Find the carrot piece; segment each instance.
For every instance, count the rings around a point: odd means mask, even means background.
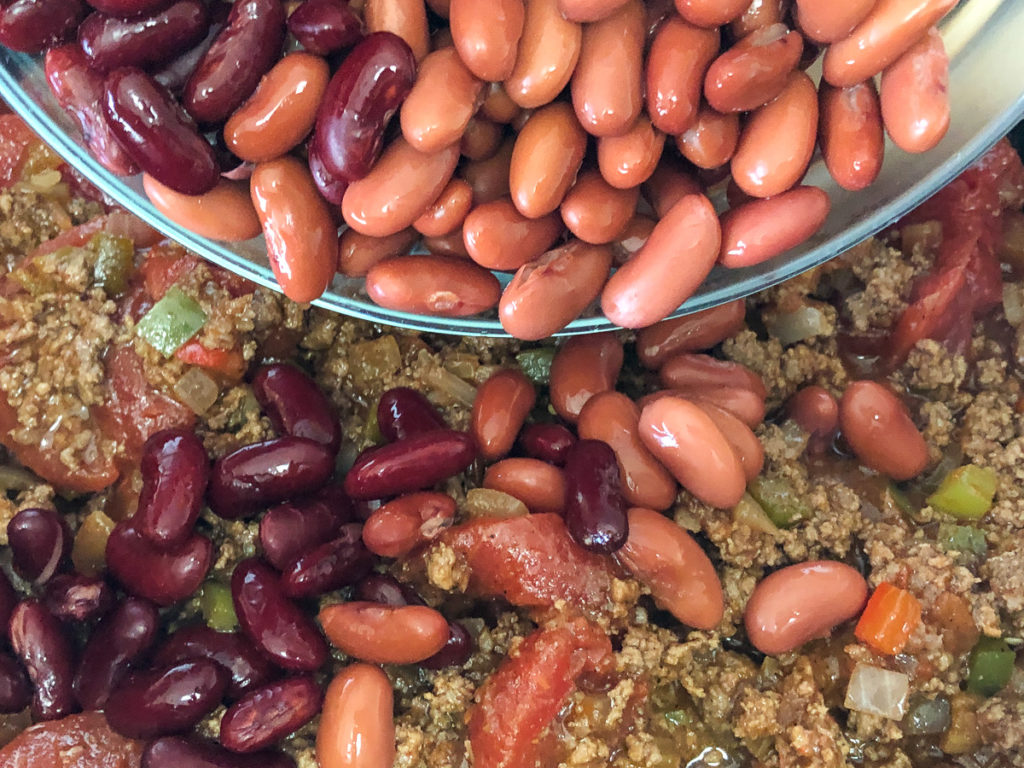
[[[906,645],[912,633],[920,623],[922,610],[919,601],[908,591],[897,587],[887,582],[882,582],[876,589],[870,598],[855,629],[855,636],[878,653],[893,655],[900,653]]]

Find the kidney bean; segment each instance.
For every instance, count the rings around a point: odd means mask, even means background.
[[[708,505],[720,508],[731,508],[738,503],[746,488],[746,478],[740,461],[730,444],[711,418],[697,404],[672,396],[654,401],[642,409],[639,425],[640,439],[651,452],[693,496]]]
[[[493,156],[484,160],[467,163],[460,170],[461,176],[472,187],[474,205],[486,204],[508,196],[511,159],[516,139],[509,137]]]
[[[479,387],[473,404],[471,429],[483,458],[489,461],[493,461],[507,454],[511,449],[519,432],[536,401],[536,394],[533,384],[520,370],[505,369],[497,372]]]
[[[708,349],[731,337],[744,327],[745,303],[739,299],[725,304],[679,318],[665,321],[641,330],[637,334],[636,350],[642,364],[648,368],[657,370],[669,359],[679,354]]]
[[[319,297],[329,284],[337,267],[338,249],[337,230],[331,211],[319,194],[308,168],[295,158],[282,157],[256,165],[250,180],[250,194],[266,239],[269,259],[276,278],[286,296],[297,302],[309,302]]]
[[[719,251],[721,236],[718,218],[709,200],[701,195],[688,195],[674,205],[655,227],[647,241],[634,256],[609,279],[602,292],[601,304],[606,317],[618,325],[630,328],[640,328],[662,320],[688,298],[709,274]],[[672,273],[675,278],[667,283],[661,276]]]
[[[503,126],[478,116],[470,119],[460,143],[460,149],[462,156],[469,160],[483,160],[494,156],[502,144],[503,135]]]
[[[503,492],[523,502],[529,509],[531,513],[562,513],[565,507],[566,486],[564,473],[558,467],[536,458],[510,458],[498,462],[488,467],[486,471],[483,484],[484,488]],[[565,455],[571,450],[571,445],[564,450]]]
[[[171,666],[194,659],[207,659],[215,662],[229,671],[230,679],[226,691],[228,699],[238,699],[246,693],[271,681],[278,674],[271,663],[248,639],[238,632],[219,632],[203,624],[191,624],[175,631],[158,650],[153,661],[156,666]]]
[[[253,377],[252,383],[253,393],[277,432],[318,442],[330,448],[336,454],[340,446],[341,434],[338,420],[329,401],[312,379],[296,367],[285,364],[272,364],[260,368]]]
[[[568,84],[579,58],[582,40],[582,26],[567,20],[560,13],[557,0],[525,0],[525,18],[512,72],[504,82],[504,87],[510,98],[521,107],[528,109],[539,107],[552,101]]]
[[[552,213],[538,218],[528,218],[520,213],[508,197],[475,206],[463,222],[462,233],[466,248],[471,258],[478,264],[488,269],[501,270],[515,270],[545,253],[557,240],[563,230],[561,221],[557,214]]]
[[[407,586],[399,582],[392,577],[382,574],[372,573],[365,578],[356,585],[354,596],[357,600],[381,603],[389,606],[422,605],[423,601]]]
[[[767,392],[761,377],[740,363],[718,360],[704,354],[682,353],[667,360],[660,369],[660,379],[664,386],[677,388],[690,387],[735,387],[749,389],[763,399]]]
[[[31,709],[33,720],[55,720],[75,712],[77,708],[72,687],[75,662],[75,652],[72,643],[60,621],[46,610],[38,600],[26,600],[19,603],[12,612],[8,628],[11,646],[18,659],[27,671],[33,690]]]
[[[432,540],[453,522],[456,508],[454,499],[446,493],[420,492],[401,496],[383,505],[369,517],[362,529],[362,538],[368,550],[382,557],[400,558],[406,555],[422,542]]]
[[[314,494],[293,502],[286,502],[270,509],[260,521],[260,542],[264,556],[277,570],[283,570],[302,553],[325,541],[331,540],[342,525],[355,519],[352,504],[339,486],[329,486]]]
[[[461,59],[474,75],[484,81],[502,81],[511,75],[516,61],[517,50],[523,31],[525,12],[523,0],[451,0],[449,20],[454,45]]]
[[[564,245],[548,252],[539,258],[522,266],[505,289],[499,304],[499,319],[505,331],[519,339],[538,340],[556,333],[581,314],[598,295],[611,267],[612,253],[608,246],[591,245],[578,240],[571,240]]]
[[[247,240],[260,235],[261,227],[250,197],[247,184],[222,178],[211,191],[198,195],[182,194],[161,183],[148,174],[143,174],[143,188],[149,200],[160,213],[186,229],[202,237],[229,242],[237,242]]]
[[[780,194],[795,185],[804,175],[814,150],[818,120],[817,94],[809,77],[801,71],[791,72],[784,90],[776,99],[754,112],[741,132],[738,146],[730,164],[733,178],[742,191],[754,197],[769,197]]]
[[[809,435],[808,450],[812,453],[822,453],[831,444],[839,425],[839,406],[833,395],[822,387],[812,385],[801,388],[787,402],[787,414]]]
[[[449,638],[443,648],[432,656],[420,662],[420,666],[427,669],[437,670],[449,667],[461,667],[469,660],[474,648],[474,643],[471,635],[463,625],[457,622],[449,622]]]
[[[209,49],[223,28],[229,8],[226,4],[214,4],[211,9],[213,17],[206,35],[198,44],[178,55],[162,67],[153,72],[154,80],[176,95],[180,94],[199,62]]]
[[[44,61],[44,71],[47,82],[61,107],[77,122],[90,153],[98,162],[113,173],[119,175],[134,175],[139,170],[114,137],[102,113],[103,93],[103,77],[90,67],[80,47],[73,43],[47,50]]]
[[[646,68],[646,98],[647,112],[654,126],[665,134],[680,135],[696,121],[705,74],[711,63],[718,54],[720,41],[717,29],[700,29],[677,17],[670,17],[659,26],[648,54]]]
[[[213,150],[167,91],[140,69],[123,68],[111,72],[105,80],[104,114],[111,131],[126,153],[141,169],[174,190],[186,194],[200,194],[210,191],[219,181],[219,172]]]
[[[350,524],[342,527],[340,536],[298,556],[284,571],[281,578],[281,589],[287,597],[296,599],[320,595],[357,582],[372,570],[373,559],[360,538],[361,525]]]
[[[751,481],[759,475],[764,466],[764,449],[749,425],[728,410],[717,405],[713,401],[697,399],[693,400],[711,419],[733,449],[740,462],[747,482]]]
[[[747,7],[749,0],[675,0],[676,9],[683,18],[691,24],[702,27],[714,27],[728,24],[743,14]]]
[[[760,651],[767,654],[780,654],[795,650],[810,640],[828,635],[836,626],[858,615],[867,600],[867,583],[857,570],[843,563],[832,561],[817,561],[788,566],[772,573],[757,584],[744,610],[744,621],[750,641]]]
[[[463,179],[453,178],[434,202],[413,224],[414,229],[424,235],[432,237],[444,236],[460,229],[472,206],[472,188]]]
[[[182,102],[185,108],[200,124],[211,124],[223,122],[252,94],[260,79],[279,58],[285,30],[285,10],[280,0],[241,0],[232,5],[226,24],[204,56],[200,60],[186,84],[182,94]]]
[[[431,254],[427,255],[411,255],[385,260],[371,267],[366,277],[366,291],[372,301],[381,306],[406,312],[423,313],[439,316],[456,317],[477,314],[498,304],[501,289],[497,279],[487,270],[461,259]]]
[[[679,621],[688,626],[709,630],[718,626],[724,614],[724,603],[721,584],[711,561],[693,538],[673,521],[654,511],[641,508],[633,508],[628,511],[629,535],[626,542],[616,555],[616,559],[631,573],[650,589],[656,603],[673,614]]]
[[[905,151],[913,153],[925,152],[935,147],[948,131],[950,120],[950,105],[948,91],[948,77],[949,61],[941,36],[933,27],[924,37],[884,70],[881,80],[881,112],[886,131],[895,144]]]
[[[228,682],[228,672],[217,663],[203,658],[172,666],[134,674],[111,694],[105,705],[106,718],[112,729],[128,738],[151,739],[188,731],[220,704]]]
[[[103,73],[127,66],[146,69],[169,61],[178,53],[199,43],[206,35],[210,22],[206,5],[200,0],[178,0],[169,6],[149,14],[125,19],[96,12],[89,15],[78,28],[78,43],[92,66]]]
[[[839,403],[839,422],[844,437],[859,460],[869,467],[898,481],[907,480],[919,474],[928,465],[928,449],[924,439],[914,424],[905,405],[883,385],[870,381],[855,381],[847,386]]]
[[[427,488],[466,469],[476,458],[476,444],[469,434],[452,430],[440,430],[417,434],[395,442],[364,451],[356,460],[345,479],[345,490],[353,499],[378,499]]]
[[[604,442],[614,451],[621,479],[622,493],[630,505],[641,506],[658,510],[667,509],[675,500],[677,487],[674,479],[641,442],[638,432],[640,409],[628,396],[612,390],[596,394],[588,400],[579,415],[577,430],[581,439]]]
[[[232,598],[241,629],[278,666],[288,670],[310,672],[319,669],[327,659],[327,647],[317,627],[301,608],[286,598],[277,575],[267,566],[255,558],[243,561],[236,566],[232,576]]]
[[[410,251],[419,239],[419,232],[410,228],[382,238],[365,235],[346,227],[339,238],[339,259],[338,272],[350,277],[364,277],[374,265],[386,259],[404,255]]]
[[[564,17],[570,20],[578,22],[593,22],[602,20],[613,14],[629,0],[558,0],[558,7]]]
[[[104,580],[76,574],[62,574],[54,577],[46,586],[44,602],[48,610],[55,616],[63,621],[70,623],[88,622],[100,618],[110,612],[115,603],[114,591]],[[0,607],[0,620],[3,620],[3,611]],[[0,627],[6,627],[6,622],[0,621]]]
[[[421,61],[430,50],[430,42],[425,3],[421,0],[365,0],[363,16],[369,33],[388,32],[396,35],[407,43],[414,55],[417,62]]]
[[[777,24],[757,31],[744,38],[717,58],[710,66],[704,79],[704,95],[710,106],[721,113],[751,111],[771,101],[781,93],[787,84],[788,76],[799,64],[803,48],[803,39],[799,32],[789,29],[783,24]]]
[[[141,768],[235,768],[296,768],[293,759],[279,752],[262,752],[244,755],[231,752],[213,742],[178,736],[170,736],[157,739],[149,743],[142,754]]]
[[[615,452],[603,441],[580,438],[569,451],[564,471],[566,488],[564,516],[569,533],[576,542],[588,550],[605,554],[617,551],[624,543],[628,534],[627,508],[628,504],[622,490],[619,467]]]
[[[385,32],[369,35],[348,54],[330,81],[317,115],[315,132],[309,147],[311,157],[316,156],[331,175],[348,182],[361,178],[368,173],[380,154],[385,128],[412,87],[415,78],[416,62],[408,45],[398,36]]]
[[[830,210],[831,204],[827,193],[818,187],[798,186],[771,198],[749,201],[729,211],[721,217],[722,241],[719,263],[730,268],[753,266],[773,258],[806,241],[820,229]]]
[[[613,249],[613,262],[616,267],[621,266],[630,260],[648,239],[656,224],[655,220],[646,215],[638,214],[632,218],[618,238],[611,244]]]
[[[251,753],[266,749],[311,721],[320,711],[323,699],[323,693],[312,676],[301,676],[270,683],[249,692],[226,711],[220,725],[219,740],[225,748],[238,753]]]
[[[10,617],[18,601],[18,596],[6,575],[1,569],[0,571],[0,641],[7,636]]]
[[[550,401],[558,415],[571,423],[575,423],[586,402],[597,393],[614,390],[624,359],[623,343],[613,334],[607,333],[572,337],[563,343],[557,350],[553,360],[550,375]]]
[[[430,207],[450,181],[459,157],[458,145],[454,144],[431,154],[421,153],[400,137],[387,148],[368,175],[350,184],[343,199],[342,208],[346,223],[357,231],[378,237],[393,234],[410,226]]]
[[[830,43],[837,42],[848,36],[865,18],[875,4],[875,0],[851,0],[842,4],[833,3],[828,0],[795,0],[795,19],[802,31],[810,38],[821,43]]]
[[[160,624],[159,612],[151,602],[130,597],[120,603],[111,615],[101,622],[88,641],[73,679],[74,694],[79,704],[86,710],[99,710],[103,708],[112,692],[126,676],[132,664],[143,658],[152,647],[156,639]]]
[[[340,206],[349,183],[336,177],[326,169],[320,155],[312,151],[312,139],[307,143],[308,163],[310,174],[319,193],[326,201],[335,206]]]
[[[449,636],[448,622],[439,612],[426,606],[414,605],[398,607],[369,602],[352,602],[324,607],[320,612],[319,620],[332,644],[347,654],[363,661],[374,663],[409,664],[424,660],[439,652],[447,643]]]
[[[826,52],[823,64],[823,77],[830,84],[837,87],[846,87],[871,78],[895,61],[956,5],[956,0],[878,0],[864,18],[848,36],[833,43]]]
[[[557,210],[580,168],[586,148],[586,134],[576,120],[571,107],[564,103],[554,103],[537,110],[529,118],[516,139],[511,160],[509,182],[512,200],[518,210],[526,217],[537,218]]]
[[[0,44],[12,49],[28,53],[40,53],[71,38],[86,10],[80,0],[15,0],[0,10]]]
[[[523,110],[513,101],[502,83],[493,82],[488,84],[484,92],[484,99],[481,105],[480,114],[485,118],[500,125],[509,125],[520,116]]]
[[[305,49],[315,55],[326,56],[339,50],[357,44],[363,37],[363,24],[361,19],[345,0],[304,0],[287,18],[287,29]]]
[[[688,160],[699,168],[714,169],[724,166],[732,157],[738,143],[740,127],[739,118],[736,114],[722,114],[706,106],[702,106],[693,125],[683,133],[676,137],[676,144],[681,154]]]
[[[789,0],[752,0],[744,12],[730,23],[730,31],[735,39],[739,39],[759,29],[784,21],[786,12],[788,8]]]
[[[598,166],[602,176],[609,185],[618,189],[627,189],[638,186],[652,176],[661,157],[665,141],[664,134],[655,129],[648,118],[641,115],[629,130],[619,136],[605,136],[598,139],[597,146]]]
[[[416,81],[401,107],[400,119],[403,135],[411,147],[423,153],[437,152],[460,141],[470,119],[477,110],[483,83],[473,75],[459,57],[454,48],[443,48],[427,55],[419,65]]]
[[[436,237],[424,237],[421,244],[424,249],[431,255],[451,258],[467,262],[471,261],[460,232],[456,231],[447,235]]]
[[[43,585],[52,578],[66,561],[70,554],[72,539],[66,523],[58,513],[51,509],[30,508],[21,510],[11,518],[7,525],[7,538],[11,553],[11,563],[16,573],[26,580]]]
[[[357,663],[350,665],[337,674],[328,687],[316,740],[316,760],[321,768],[385,768],[393,764],[396,754],[393,712],[394,696],[390,681],[380,669],[372,665]]]
[[[544,424],[527,424],[521,431],[518,440],[519,447],[525,455],[558,466],[564,465],[567,452],[577,438],[565,427],[559,424],[546,423]]]
[[[658,391],[640,399],[641,408],[664,397],[676,397],[703,404],[710,403],[731,413],[752,429],[763,423],[766,411],[764,397],[747,387],[716,385],[692,385]]]
[[[224,127],[224,137],[227,147],[241,159],[252,162],[261,162],[274,159],[296,147],[306,136],[312,128],[329,79],[329,69],[326,61],[318,56],[295,51],[287,55],[274,65],[260,81],[254,92],[230,117]]]
[[[639,188],[618,189],[608,184],[597,170],[582,172],[561,203],[560,210],[562,219],[570,231],[582,241],[593,244],[605,244],[614,241],[622,232],[633,217],[639,197]]]
[[[108,539],[106,547],[106,563],[111,574],[129,592],[152,601],[161,606],[167,606],[185,599],[197,591],[209,570],[212,558],[212,544],[208,538],[195,533],[181,545],[171,550],[158,549],[139,533],[129,520],[116,525]]]
[[[87,4],[99,11],[124,18],[128,18],[153,12],[169,5],[172,0],[87,0]]]
[[[28,707],[32,699],[32,690],[30,682],[24,670],[18,661],[4,652],[0,651],[0,714],[13,714],[21,711]]]
[[[643,196],[651,205],[659,219],[665,218],[673,207],[686,196],[703,194],[703,187],[694,175],[684,170],[674,162],[662,162],[642,187]]]
[[[424,395],[418,391],[407,387],[397,387],[385,391],[378,402],[377,413],[378,426],[384,439],[391,443],[431,431],[444,430],[448,428],[442,416]]]
[[[833,88],[823,81],[819,87],[819,106],[820,112],[819,141],[824,159],[830,174],[842,188],[855,191],[865,188],[874,182],[880,172],[884,155],[884,136],[879,96],[873,81],[869,80],[841,89]]]
[[[191,536],[195,523],[201,512],[210,472],[208,456],[201,440],[193,431],[176,429],[157,432],[148,439],[143,447],[140,467],[142,482],[137,511],[133,519],[136,530],[158,549],[167,550],[179,547]]]

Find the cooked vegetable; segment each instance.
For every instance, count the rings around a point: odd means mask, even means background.
[[[170,357],[202,328],[208,318],[197,302],[176,287],[172,287],[140,320],[137,326],[137,332],[148,342],[166,357]]]
[[[127,289],[129,276],[133,266],[134,252],[133,242],[129,238],[100,232],[92,237],[88,247],[98,255],[94,269],[94,280],[110,296],[119,296]]]
[[[844,706],[849,709],[896,720],[902,719],[905,712],[909,688],[909,677],[905,674],[884,669],[859,662],[854,669],[847,688]]]
[[[502,491],[482,488],[471,489],[467,494],[465,506],[467,514],[471,517],[509,518],[529,515],[529,510],[522,501]]]
[[[803,501],[799,498],[790,482],[782,478],[762,475],[754,479],[748,486],[748,492],[761,507],[774,525],[783,528],[789,527],[811,516],[811,511]]]
[[[1016,654],[1002,638],[982,637],[971,652],[968,663],[967,691],[989,697],[994,695],[1007,685],[1012,675]]]
[[[938,539],[939,546],[944,550],[971,554],[981,558],[987,554],[987,544],[984,532],[976,528],[968,526],[944,523],[939,525]]]
[[[227,584],[216,581],[208,581],[202,586],[199,598],[199,606],[207,626],[219,632],[229,632],[237,629],[238,621],[234,608],[230,588]]]
[[[887,582],[882,582],[869,599],[855,630],[856,637],[879,653],[893,655],[900,653],[921,620],[921,606],[916,597],[906,590],[897,587]]]
[[[904,733],[911,735],[923,735],[944,733],[949,727],[951,722],[951,709],[949,700],[943,696],[928,698],[916,694],[911,700],[908,710],[902,724]]]
[[[997,486],[997,476],[992,468],[968,464],[955,469],[945,477],[936,491],[927,498],[928,504],[960,520],[976,520],[981,518],[990,510]]]
[[[220,393],[220,389],[216,382],[205,372],[201,368],[192,367],[174,385],[174,392],[178,399],[190,408],[197,414],[203,414],[215,403]]]
[[[758,503],[749,493],[745,493],[738,504],[732,510],[733,522],[742,523],[755,530],[770,534],[777,532],[778,528]]]
[[[536,385],[548,385],[550,377],[550,371],[555,351],[553,347],[542,347],[521,352],[516,357],[517,362],[522,370]]]

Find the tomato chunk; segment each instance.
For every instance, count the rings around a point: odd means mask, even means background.
[[[48,722],[41,723],[29,728],[0,750],[0,765],[11,768],[140,768],[144,743],[127,739],[112,731],[103,715],[96,712],[87,712]]]

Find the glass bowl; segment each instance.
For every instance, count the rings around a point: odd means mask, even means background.
[[[1016,48],[1024,37],[1024,4],[1011,0],[962,0],[942,24],[942,32],[951,61],[949,89],[953,113],[950,131],[938,147],[921,155],[909,155],[888,144],[884,167],[874,186],[854,194],[841,189],[832,181],[819,157],[814,162],[804,182],[822,187],[831,195],[832,211],[820,232],[801,246],[757,266],[739,269],[716,268],[694,296],[671,316],[687,314],[745,296],[785,280],[826,261],[888,225],[942,187],[1014,126],[1024,115],[1024,58]],[[44,79],[41,59],[0,48],[0,96],[54,149],[104,193],[160,231],[217,264],[266,287],[279,290],[268,264],[262,237],[240,244],[226,244],[198,237],[162,216],[148,201],[142,189],[141,177],[122,178],[112,175],[90,157],[72,120],[59,108]],[[373,304],[365,294],[362,280],[337,276],[329,290],[313,304],[347,315],[409,329],[462,335],[507,336],[494,314],[467,318],[445,318],[391,311]],[[595,309],[594,313],[576,320],[558,335],[569,335],[609,330],[615,327]],[[506,284],[512,275],[498,274],[500,280]]]

